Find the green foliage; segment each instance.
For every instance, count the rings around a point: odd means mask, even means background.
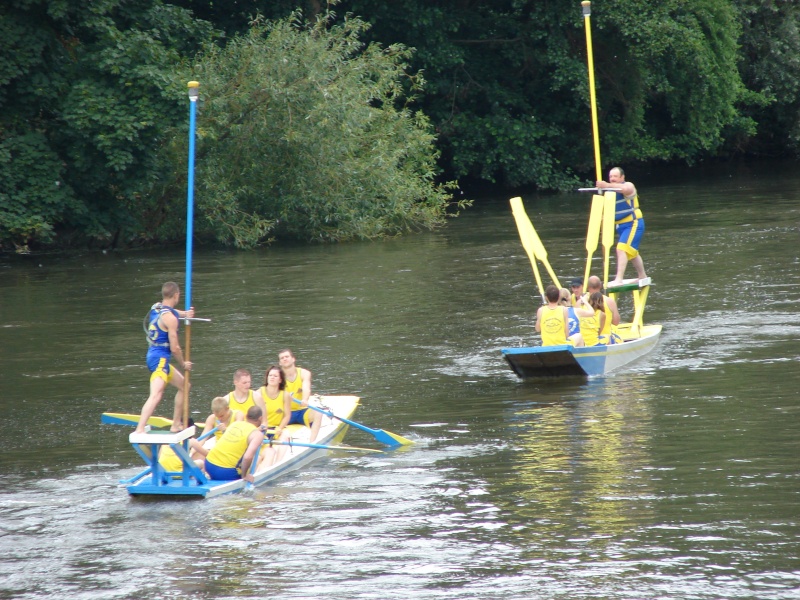
[[[623,162],[627,160],[682,159],[689,161],[712,154],[721,148],[728,129],[749,134],[754,133],[754,123],[740,116],[739,105],[747,93],[737,70],[737,42],[740,30],[733,6],[726,0],[667,0],[657,3],[644,1],[616,0],[607,3],[597,22],[596,60],[603,130],[614,143],[607,151],[609,162]]]
[[[67,214],[82,212],[82,206],[76,201],[71,189],[64,183],[63,166],[57,155],[51,151],[44,136],[36,132],[18,136],[10,136],[0,140],[0,247],[14,245],[18,251],[27,251],[29,241],[51,241],[54,231],[54,224],[61,222]]]
[[[0,26],[0,132],[0,142],[13,149],[6,155],[12,188],[5,188],[6,211],[0,221],[0,240],[12,240],[16,243],[52,243],[54,233],[67,230],[80,233],[83,241],[133,243],[148,230],[149,219],[164,208],[143,202],[144,194],[163,173],[164,165],[158,162],[158,148],[163,142],[163,131],[185,117],[181,99],[186,98],[169,87],[176,63],[196,44],[210,37],[210,25],[194,21],[187,12],[156,0],[57,1],[26,0],[4,8]],[[42,182],[15,174],[31,165],[50,165],[49,174]],[[35,209],[39,200],[51,206],[49,211]],[[55,178],[63,183],[58,189],[51,184]],[[17,222],[30,223],[21,229]]]
[[[572,186],[574,171],[594,172],[584,27],[580,3],[509,0],[481,2],[410,0],[343,0],[341,8],[365,15],[373,25],[372,36],[387,43],[399,41],[417,49],[414,67],[423,68],[430,83],[420,105],[438,127],[446,171],[510,185],[532,184],[547,188]],[[690,162],[720,152],[726,139],[752,136],[755,124],[742,109],[763,101],[744,87],[737,70],[740,28],[733,0],[606,0],[593,3],[592,19],[602,155],[609,162],[621,162],[682,159]]]
[[[761,100],[751,102],[748,112],[758,123],[758,134],[754,140],[734,138],[739,146],[756,153],[772,155],[785,153],[788,148],[796,154],[800,151],[800,4],[793,2],[776,2],[772,0],[735,0],[742,28],[740,58],[740,70],[747,88]]]
[[[373,238],[441,225],[451,202],[451,185],[437,185],[435,140],[426,117],[411,108],[407,90],[420,91],[423,78],[406,70],[410,52],[398,44],[384,49],[375,44],[364,46],[359,38],[366,26],[359,19],[349,18],[334,26],[323,18],[311,25],[295,16],[275,23],[255,22],[247,34],[231,39],[225,47],[209,46],[192,67],[189,77],[202,83],[198,121],[197,204],[203,220],[197,229],[242,248],[263,242],[267,236],[308,241],[333,241]]]

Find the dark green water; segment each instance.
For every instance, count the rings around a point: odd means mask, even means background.
[[[0,403],[3,409],[3,451],[0,457],[0,598],[365,598],[799,598],[800,393],[800,172],[757,170],[709,176],[686,172],[664,182],[637,178],[648,226],[642,252],[654,284],[645,320],[665,325],[656,351],[608,379],[522,382],[505,366],[498,349],[532,342],[536,290],[505,197],[467,212],[441,232],[376,243],[327,247],[266,249],[252,253],[196,251],[192,298],[199,315],[214,319],[192,327],[193,412],[206,416],[211,398],[230,389],[234,369],[250,368],[257,383],[282,347],[292,347],[320,393],[355,393],[363,398],[356,420],[415,439],[417,445],[381,455],[335,456],[252,493],[196,502],[133,501],[116,482],[141,470],[123,428],[99,425],[102,411],[138,413],[148,393],[141,320],[166,279],[183,283],[183,251],[0,258]],[[583,273],[589,197],[565,195],[524,200],[561,279]],[[350,445],[375,445],[363,432],[349,432]],[[172,414],[169,396],[157,412]]]

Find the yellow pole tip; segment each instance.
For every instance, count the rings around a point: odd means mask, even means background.
[[[588,7],[591,5],[591,1],[589,0],[583,0],[581,3],[583,7]]]
[[[189,81],[187,85],[188,88],[196,88],[200,86],[199,82],[195,81]]]

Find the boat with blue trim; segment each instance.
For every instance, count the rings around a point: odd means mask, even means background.
[[[309,428],[302,425],[292,425],[288,427],[291,437],[287,450],[280,461],[253,473],[254,481],[251,485],[242,479],[230,481],[211,480],[193,461],[189,453],[189,441],[196,433],[195,425],[177,433],[149,431],[145,433],[131,433],[129,439],[133,447],[146,463],[146,468],[132,478],[120,482],[132,497],[156,497],[212,498],[220,495],[238,492],[248,487],[261,486],[327,455],[331,450],[370,450],[339,446],[350,425],[338,417],[349,420],[355,412],[360,400],[357,396],[329,396],[313,396],[311,403],[326,412],[321,415],[323,420],[316,440],[311,444]],[[157,459],[164,448],[170,448],[181,461],[181,470],[167,472]],[[105,414],[102,419],[104,423],[128,424],[120,414],[111,414],[107,419]],[[208,443],[213,443],[213,436]]]

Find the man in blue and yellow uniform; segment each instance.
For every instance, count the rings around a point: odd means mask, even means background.
[[[193,306],[188,312],[175,309],[180,297],[179,286],[173,282],[167,282],[162,287],[162,301],[153,305],[145,319],[144,325],[149,347],[146,357],[147,366],[150,372],[150,394],[142,409],[135,433],[144,433],[146,425],[162,398],[167,385],[170,384],[177,388],[173,420],[171,431],[175,432],[183,430],[183,391],[185,379],[181,372],[170,365],[170,359],[174,358],[181,367],[187,371],[191,370],[192,362],[184,360],[178,337],[179,318],[193,318],[194,312]]]
[[[615,188],[621,190],[616,193],[615,224],[619,237],[617,248],[617,273],[614,281],[608,283],[608,287],[614,287],[622,284],[626,267],[629,259],[636,269],[638,278],[643,279],[647,278],[641,255],[638,249],[645,230],[645,222],[639,206],[639,200],[637,190],[633,183],[626,181],[624,171],[619,167],[614,167],[609,172],[609,182],[601,181],[596,182],[598,189]]]
[[[285,378],[285,390],[291,394],[294,400],[292,413],[289,424],[303,424],[311,428],[310,442],[315,442],[321,423],[321,413],[308,408],[308,402],[311,396],[311,371],[297,366],[295,357],[290,349],[284,349],[279,351],[278,357],[280,366]]]
[[[260,429],[263,419],[263,413],[257,405],[248,409],[245,421],[235,421],[227,427],[226,431],[209,452],[205,460],[205,470],[212,479],[219,480],[233,480],[241,478],[252,483],[254,479],[250,471],[258,451],[264,440],[264,432]]]

